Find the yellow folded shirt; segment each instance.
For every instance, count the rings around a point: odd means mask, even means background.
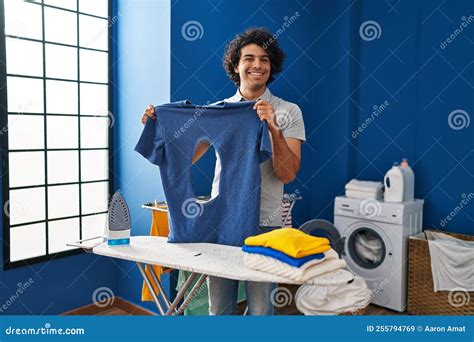
[[[267,233],[249,237],[244,242],[246,246],[259,246],[268,247],[278,251],[280,251],[294,258],[299,258],[328,251],[331,247],[327,238],[314,237],[299,230],[294,228],[280,228]]]

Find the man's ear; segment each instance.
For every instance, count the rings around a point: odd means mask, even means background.
[[[239,73],[238,66],[237,64],[234,68],[234,71],[237,75]]]

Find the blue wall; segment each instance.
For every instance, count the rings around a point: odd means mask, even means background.
[[[328,175],[318,177],[319,182],[311,187],[314,192],[318,191],[320,185],[330,183],[334,190],[322,196],[323,204],[336,194],[342,194],[346,180],[355,177],[365,179],[382,179],[384,174],[394,161],[407,157],[413,166],[416,177],[415,196],[425,200],[424,228],[434,227],[461,233],[474,233],[474,219],[472,203],[461,203],[464,198],[472,198],[474,189],[473,125],[460,130],[453,130],[448,123],[448,116],[453,110],[462,109],[472,116],[473,104],[474,69],[472,68],[474,35],[473,28],[469,26],[445,49],[440,48],[440,44],[456,30],[465,19],[472,15],[474,7],[472,1],[457,1],[442,5],[435,1],[402,1],[392,8],[388,2],[361,1],[351,7],[350,46],[345,48],[351,51],[350,62],[349,90],[345,104],[349,106],[348,110],[342,106],[333,116],[341,115],[338,119],[327,119],[328,123],[317,128],[314,135],[331,134],[339,135],[335,146],[325,145],[326,151],[334,151],[340,145],[347,141],[348,155],[341,160],[339,165],[328,165],[326,170],[347,169],[347,178]],[[361,39],[358,28],[367,20],[374,20],[380,25],[381,35],[378,39],[367,41]],[[354,139],[351,132],[361,125],[371,115],[374,106],[379,106],[386,101],[390,104]],[[315,92],[315,102],[325,118],[330,117],[336,102],[325,111],[326,106],[317,100],[326,103],[326,97]],[[319,212],[321,201],[314,201],[311,206],[318,208],[315,216],[332,217],[331,207]],[[442,221],[458,206],[465,207],[449,221]],[[349,132],[336,133],[340,127],[349,127]],[[328,40],[334,39],[333,34],[328,34]],[[349,0],[344,6],[350,7]],[[470,26],[474,21],[472,16]]]
[[[90,254],[79,255],[66,257],[6,271],[0,270],[0,305],[7,304],[7,309],[1,314],[16,315],[20,314],[49,315],[59,314],[85,305],[91,304],[94,291],[100,287],[108,287],[116,294],[116,279],[117,275],[115,263],[109,258],[101,257]],[[17,299],[11,300],[20,287],[26,288]],[[30,286],[24,287],[27,282],[30,282]]]
[[[139,0],[120,0],[114,10],[119,18],[114,26],[114,88],[114,115],[118,118],[116,122],[114,143],[116,148],[115,163],[116,175],[115,180],[116,188],[120,189],[130,208],[132,221],[132,235],[148,235],[151,223],[151,212],[141,208],[142,204],[155,200],[162,201],[164,197],[158,168],[150,163],[133,150],[143,128],[140,122],[141,113],[148,104],[156,104],[170,102],[170,3],[165,0],[155,1]],[[117,294],[121,297],[141,305],[141,294],[142,278],[134,262],[117,261]],[[164,276],[164,288],[169,288],[169,276]],[[148,301],[143,306],[152,309],[157,309]]]
[[[469,26],[444,50],[439,45],[473,12],[474,4],[467,0],[441,5],[435,1],[402,1],[398,2],[337,0],[333,1],[238,1],[221,2],[175,1],[172,10],[172,66],[171,99],[176,100],[187,98],[197,103],[220,100],[233,94],[236,88],[225,76],[221,60],[226,43],[237,33],[251,26],[264,26],[275,32],[298,10],[299,16],[278,38],[288,57],[284,71],[270,87],[273,93],[297,104],[302,108],[308,140],[303,146],[302,167],[295,182],[286,187],[287,193],[298,189],[305,199],[297,203],[294,213],[296,226],[315,217],[332,220],[334,197],[344,193],[344,185],[352,178],[381,180],[394,161],[407,157],[412,164],[416,175],[416,197],[425,199],[424,227],[435,227],[455,232],[474,233],[472,207],[470,203],[449,221],[441,222],[467,196],[474,196],[473,182],[474,166],[472,125],[461,130],[453,130],[448,123],[448,114],[455,109],[462,109],[469,113],[473,111],[473,73],[474,39],[473,28]],[[190,41],[183,38],[182,27],[192,19],[202,25],[202,38]],[[197,171],[206,188],[213,170],[213,157],[208,155]],[[372,41],[370,36],[361,36],[359,29],[365,21],[375,21],[380,27],[380,36]],[[365,122],[371,116],[376,118],[366,126]],[[361,126],[362,132],[352,135]]]

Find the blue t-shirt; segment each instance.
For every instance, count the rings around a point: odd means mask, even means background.
[[[152,163],[160,166],[160,172],[168,208],[170,228],[169,242],[206,242],[237,246],[242,246],[245,239],[249,236],[258,234],[261,177],[259,164],[271,157],[271,144],[266,121],[260,121],[253,107],[255,101],[246,101],[233,103],[223,102],[211,105],[197,106],[186,100],[155,107],[156,120],[148,120],[134,151],[138,152]],[[220,157],[222,168],[220,178],[218,195],[207,202],[196,201],[191,175],[192,157],[198,144],[201,140],[206,140],[213,145]]]

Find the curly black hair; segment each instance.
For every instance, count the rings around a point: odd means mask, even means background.
[[[268,53],[271,66],[270,76],[267,84],[272,82],[275,79],[272,77],[282,71],[282,67],[286,56],[283,51],[279,46],[275,35],[265,28],[250,28],[238,35],[228,44],[223,59],[223,65],[229,79],[231,79],[238,87],[240,84],[240,75],[233,70],[239,63],[241,55],[241,49],[245,46],[251,44],[255,44],[263,48]]]

